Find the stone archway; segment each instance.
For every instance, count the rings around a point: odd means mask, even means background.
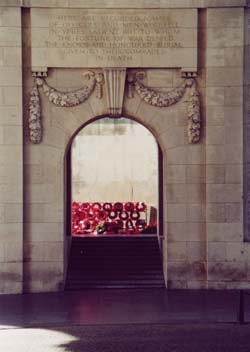
[[[187,104],[190,100],[190,88],[185,86],[175,105],[167,107],[155,106],[151,104],[154,100],[145,101],[134,86],[129,79],[125,86],[126,95],[122,89],[123,99],[118,100],[121,114],[126,117],[132,117],[136,121],[142,124],[151,131],[157,140],[162,151],[163,167],[162,166],[163,181],[162,232],[165,239],[163,246],[163,256],[165,279],[168,287],[201,287],[205,284],[206,240],[204,232],[204,183],[202,173],[204,161],[204,144],[190,144],[188,130],[194,126],[187,121]],[[56,106],[63,96],[53,91],[52,103],[42,97],[44,133],[42,143],[35,146],[27,145],[27,158],[31,159],[37,155],[39,164],[45,174],[53,166],[54,172],[50,180],[42,180],[43,184],[39,193],[46,204],[46,213],[43,218],[44,223],[38,225],[31,214],[27,235],[31,240],[26,243],[38,246],[36,232],[43,233],[45,228],[54,234],[45,240],[44,246],[54,247],[54,251],[60,252],[55,261],[54,253],[50,254],[51,263],[37,263],[36,258],[31,258],[25,265],[29,274],[29,281],[40,288],[57,290],[63,283],[68,246],[64,244],[65,222],[64,206],[65,202],[64,179],[64,156],[73,137],[81,128],[97,118],[109,115],[108,111],[112,113],[105,99],[105,89],[99,87],[96,94],[92,94],[82,103],[69,109],[68,105],[60,107]],[[148,76],[148,93],[152,98],[156,93],[149,87],[156,85],[163,88],[167,84],[165,90],[169,97],[169,91],[175,92],[175,87],[184,82],[179,69],[159,70],[153,69],[145,71]],[[82,74],[86,71],[79,69],[70,70],[70,80],[74,86],[81,86]],[[54,69],[55,73],[47,78],[47,84],[51,87],[56,87],[58,80],[53,79],[62,71]],[[30,179],[29,197],[35,197],[37,185],[35,180]],[[38,269],[41,273],[42,280],[36,283],[36,275]],[[55,212],[56,223],[48,222],[51,218]],[[195,111],[191,109],[191,116],[195,116]],[[51,158],[45,157],[48,152]],[[52,91],[48,89],[49,97]],[[50,190],[44,193],[43,189]],[[95,70],[100,75],[101,71]],[[47,277],[53,278],[47,281]],[[52,210],[49,214],[47,209]]]
[[[123,221],[123,227],[117,230],[113,233],[113,229],[108,228],[116,221],[108,217],[105,221],[106,226],[108,226],[107,230],[98,237],[106,242],[110,241],[110,238],[115,236],[118,241],[119,237],[124,242],[126,236],[129,241],[139,236],[144,242],[144,244],[141,241],[141,250],[148,250],[151,243],[153,254],[155,253],[153,239],[155,235],[156,243],[162,244],[163,235],[163,211],[162,207],[163,201],[162,168],[162,153],[158,143],[152,133],[140,123],[131,118],[114,119],[110,118],[99,117],[89,121],[76,131],[70,141],[67,150],[65,159],[66,167],[65,207],[66,221],[66,247],[70,248],[71,235],[74,248],[79,245],[83,246],[83,251],[88,253],[88,243],[83,244],[84,238],[89,237],[88,241],[93,240],[93,245],[98,243],[96,239],[97,234],[95,228],[96,221],[91,217],[96,212],[83,211],[81,207],[84,203],[87,206],[109,204],[115,205],[117,201],[124,202],[123,206],[129,202],[133,202],[134,205],[146,205],[146,209],[141,214],[139,228],[135,227],[137,222],[133,220]],[[125,170],[123,164],[127,167],[124,176],[120,175],[121,180],[114,179],[112,184],[113,170],[105,169],[105,164],[101,169],[91,162],[91,158],[92,148],[99,148],[102,152],[111,153],[107,160],[110,165],[110,159],[113,159],[112,165],[117,168],[120,160],[112,158],[112,152],[115,148],[124,153],[122,161],[119,166],[121,172]],[[73,270],[75,260],[81,260],[81,258],[76,259],[76,249],[70,255],[66,289],[72,289],[72,284],[69,283],[69,277],[77,275]],[[91,170],[91,179],[88,179],[87,173],[82,174],[79,170],[80,166],[80,159],[78,160],[80,154],[89,157],[88,166],[83,163],[82,167],[84,166]],[[138,164],[148,162],[149,153],[151,148],[151,163],[148,164],[146,174],[151,178],[145,181],[145,174],[143,180],[139,178],[140,174]],[[132,153],[134,143],[140,158],[136,161],[130,160],[130,154],[126,154],[127,148],[130,147]],[[109,138],[107,135],[107,127],[110,133],[113,128],[109,129],[112,123],[112,127],[119,127],[119,141],[120,148],[117,144],[117,136],[112,137],[113,132]],[[92,185],[93,178],[97,177],[98,174],[106,185],[101,186],[99,181],[95,185],[95,189],[88,185],[89,181]],[[155,285],[157,284],[146,276],[152,273],[146,274],[146,266],[143,279],[146,285]],[[127,180],[128,174],[127,170],[131,166],[133,173],[137,176],[132,180]],[[84,227],[84,221],[78,218],[79,212],[86,217],[85,222],[91,225],[90,229]],[[112,140],[116,145],[105,151],[104,148],[107,142],[107,138],[110,139],[109,146]],[[85,285],[84,274],[86,278],[87,273],[82,272],[81,277],[82,283],[78,277],[78,285]],[[152,225],[154,221],[155,211],[157,211],[157,224],[154,233]],[[103,179],[102,173],[108,172],[107,180]],[[105,142],[103,147],[102,142],[102,130],[103,128]],[[84,182],[85,186],[79,189],[80,182]],[[98,163],[103,162],[104,157],[102,153],[102,156]],[[89,264],[85,262],[81,264],[83,268]],[[130,138],[129,146],[124,145],[128,140]],[[147,226],[140,227],[144,221]],[[96,134],[92,131],[97,131],[97,123],[98,125],[98,133]],[[129,199],[128,193],[131,195],[131,186],[132,188],[132,195]],[[112,285],[117,286],[115,279]],[[159,281],[158,285],[162,285],[163,281]],[[128,132],[133,128],[132,135]],[[125,228],[128,221],[129,221],[129,227]],[[102,284],[103,280],[102,278],[98,285]],[[147,150],[147,155],[142,151]],[[138,139],[142,140],[138,145]],[[71,204],[74,204],[73,208],[71,210]],[[82,242],[77,244],[78,239]],[[147,249],[144,247],[147,242]],[[98,270],[95,276],[98,277]],[[138,151],[139,146],[142,150]],[[132,212],[135,216],[136,211]],[[122,276],[119,280],[123,281]],[[123,133],[120,132],[123,127]],[[145,186],[145,182],[149,184]],[[145,160],[140,160],[144,157]],[[142,189],[142,184],[145,187]],[[147,237],[150,243],[146,240]],[[67,261],[67,256],[64,261]],[[99,261],[102,259],[99,256]],[[126,282],[129,280],[126,277]],[[123,212],[129,214],[130,212]],[[137,247],[139,242],[137,241]],[[95,274],[93,271],[93,277]],[[136,274],[140,275],[140,272]],[[117,219],[119,218],[119,213]]]

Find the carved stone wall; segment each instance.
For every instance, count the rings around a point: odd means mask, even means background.
[[[1,236],[0,245],[1,278],[0,293],[54,291],[62,289],[67,261],[67,243],[65,233],[65,156],[72,137],[84,124],[89,123],[95,118],[105,116],[115,107],[126,117],[130,117],[143,124],[154,134],[161,148],[163,156],[163,227],[164,237],[163,264],[167,288],[250,288],[249,262],[250,246],[243,239],[243,186],[242,182],[243,150],[242,134],[244,126],[245,213],[245,239],[248,238],[248,108],[248,9],[245,20],[246,31],[245,106],[243,127],[243,46],[244,0],[226,0],[221,8],[212,0],[197,2],[202,9],[195,11],[198,15],[198,38],[186,35],[185,54],[180,58],[181,62],[186,56],[190,66],[194,56],[194,45],[191,49],[187,44],[197,42],[198,62],[198,75],[194,78],[194,67],[184,67],[175,60],[174,47],[169,52],[168,62],[162,55],[150,65],[142,61],[135,65],[122,67],[127,70],[124,99],[111,99],[102,77],[104,67],[91,60],[85,65],[82,61],[77,69],[65,61],[62,54],[56,69],[50,65],[45,80],[36,80],[36,87],[32,76],[30,12],[28,3],[38,7],[44,5],[42,0],[24,2],[22,23],[23,61],[23,84],[21,80],[21,29],[16,25],[20,19],[20,3],[5,12],[0,11],[0,31],[6,41],[0,51],[0,102],[1,118],[0,141],[2,145],[0,181],[1,188],[0,217]],[[83,80],[90,68],[95,74],[95,82]],[[24,145],[22,139],[22,90],[24,98]],[[143,8],[142,2],[126,0],[122,3]],[[33,71],[45,75],[46,67],[33,67]],[[78,0],[79,6],[87,8],[91,2]],[[139,71],[144,71],[143,79],[133,80]],[[183,5],[193,7],[193,1],[180,1]],[[158,1],[159,8],[166,7],[166,1]],[[61,0],[65,7],[72,6],[72,2]],[[36,56],[42,63],[51,58]],[[39,27],[37,37],[36,49],[39,49]],[[115,3],[108,0],[104,2],[109,7]],[[22,203],[23,184],[24,188],[24,207]],[[21,216],[24,209],[24,222]],[[173,8],[177,2],[171,2]],[[36,108],[40,100],[40,109]],[[24,167],[24,183],[22,178]]]

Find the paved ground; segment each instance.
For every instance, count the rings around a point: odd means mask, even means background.
[[[59,352],[112,352],[141,352],[197,352],[218,352],[250,352],[250,324],[242,325],[237,324],[239,300],[239,291],[168,291],[164,289],[142,289],[116,290],[89,290],[74,292],[39,294],[13,295],[0,296],[0,351],[17,352]],[[245,295],[245,319],[250,322],[250,296]]]
[[[249,352],[250,348],[249,325],[219,324],[209,325],[211,324],[187,324],[169,325],[163,324],[130,324],[128,325],[115,325],[81,326],[56,327],[44,328],[8,329],[0,330],[0,350],[5,352],[115,352]]]

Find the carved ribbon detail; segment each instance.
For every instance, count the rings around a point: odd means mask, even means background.
[[[170,106],[179,102],[184,95],[188,88],[189,92],[189,96],[187,102],[188,128],[188,139],[189,143],[195,143],[199,142],[200,138],[201,121],[200,112],[200,106],[199,95],[196,83],[195,78],[183,78],[180,84],[175,88],[167,92],[163,92],[157,91],[151,88],[144,85],[140,80],[145,77],[145,72],[137,72],[132,79],[131,76],[127,78],[129,84],[128,95],[129,98],[133,97],[132,90],[132,86],[134,86],[135,90],[142,100],[151,105],[162,108]]]
[[[65,107],[73,107],[78,105],[82,103],[89,98],[94,89],[97,83],[98,89],[97,95],[100,99],[102,95],[101,87],[102,81],[100,74],[95,75],[95,72],[87,72],[83,75],[91,82],[89,84],[77,90],[70,92],[62,92],[48,85],[45,79],[37,77],[34,80],[34,87],[31,92],[30,97],[29,111],[30,111],[29,117],[29,121],[30,141],[36,144],[40,143],[42,139],[42,131],[41,110],[39,92],[38,87],[41,87],[46,96],[48,97],[49,101],[58,106]]]

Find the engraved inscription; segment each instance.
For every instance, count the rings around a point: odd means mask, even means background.
[[[180,10],[95,10],[88,10],[36,9],[31,9],[32,45],[32,66],[43,67],[158,67],[188,67],[195,68],[197,64],[197,10],[191,9],[184,12]]]
[[[101,15],[97,16],[91,15],[51,15],[49,22],[49,37],[46,43],[46,48],[63,48],[62,52],[67,55],[86,54],[94,55],[98,61],[112,61],[116,60],[121,61],[132,61],[134,55],[163,55],[162,49],[167,48],[181,48],[182,44],[178,38],[178,34],[180,34],[180,29],[177,23],[166,15],[157,15],[153,16],[149,15],[127,15]]]

